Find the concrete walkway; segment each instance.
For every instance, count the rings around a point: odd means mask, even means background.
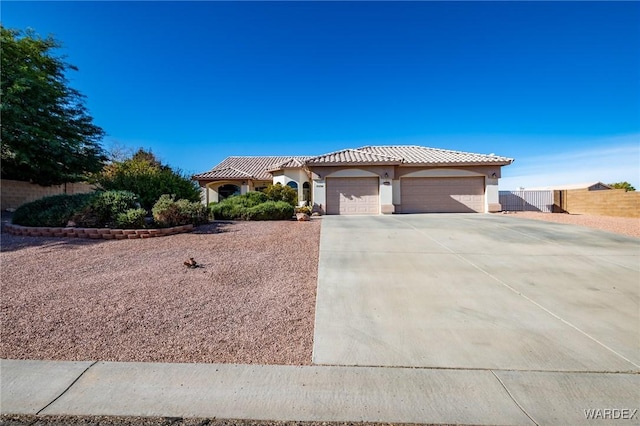
[[[264,366],[217,364],[182,364],[27,361],[3,360],[0,364],[2,382],[0,411],[4,414],[146,416],[155,417],[196,417],[263,420],[407,422],[437,424],[483,424],[487,425],[580,424],[587,422],[585,410],[610,409],[638,409],[640,376],[632,374],[519,372],[495,370],[467,370],[318,366]],[[612,420],[600,418],[588,424],[608,423]],[[620,416],[631,417],[634,411],[620,411]],[[638,413],[627,423],[638,424]]]
[[[584,228],[485,215],[410,215],[366,218],[324,217],[322,228],[313,366],[281,366],[0,360],[0,414],[178,417],[341,422],[363,421],[393,423],[524,425],[624,424],[640,424],[640,241]]]

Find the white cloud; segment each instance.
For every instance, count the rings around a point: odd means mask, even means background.
[[[511,189],[546,186],[599,181],[606,183],[622,181],[627,181],[640,190],[640,135],[636,134],[593,141],[589,141],[589,147],[583,150],[555,153],[548,155],[519,158],[511,165],[504,168],[500,182],[500,189]]]

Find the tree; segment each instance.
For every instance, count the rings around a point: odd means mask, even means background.
[[[95,182],[106,190],[123,190],[130,191],[138,195],[143,208],[150,210],[162,194],[175,195],[176,200],[185,199],[191,201],[200,201],[200,192],[195,182],[178,170],[174,170],[168,166],[161,163],[152,152],[140,148],[136,153],[123,161],[114,160],[105,166],[102,171],[94,176]]]
[[[621,182],[619,182],[610,184],[608,185],[615,189],[625,189],[625,191],[635,191],[636,189],[629,183],[625,181]]]
[[[288,203],[294,207],[296,207],[298,203],[298,192],[289,186],[287,184],[283,186],[280,182],[270,185],[265,189],[263,191],[267,196],[269,200],[276,201],[283,201]]]
[[[100,143],[105,133],[101,128],[95,125],[84,104],[84,96],[69,85],[64,73],[69,70],[77,71],[76,67],[67,63],[60,57],[54,55],[54,51],[62,45],[51,36],[44,39],[30,31],[24,32],[6,28],[0,25],[1,38],[0,43],[1,69],[0,80],[2,125],[0,134],[2,167],[1,172],[3,178],[34,182],[44,186],[84,180],[87,174],[100,171],[106,158]]]

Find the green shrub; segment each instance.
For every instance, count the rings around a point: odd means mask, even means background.
[[[22,205],[15,212],[12,219],[12,223],[19,225],[30,226],[64,227],[76,212],[87,206],[96,195],[96,193],[68,195],[64,194],[47,197]]]
[[[209,209],[215,219],[222,220],[283,220],[290,219],[294,213],[294,207],[285,201],[271,201],[266,194],[259,192],[250,192],[243,195],[230,197],[220,202],[210,204]]]
[[[153,218],[157,225],[164,227],[169,227],[189,224],[198,225],[206,222],[208,218],[208,209],[199,202],[193,202],[183,199],[175,201],[174,196],[163,194],[154,205],[152,209]]]
[[[134,221],[134,214],[127,211],[140,207],[135,194],[127,191],[98,191],[93,193],[70,195],[58,195],[44,198],[25,204],[15,211],[12,222],[19,225],[32,226],[65,227],[70,221],[79,227],[95,227],[116,226],[121,214],[129,214],[133,223],[140,223],[140,220]],[[143,211],[135,213],[136,217],[142,215],[144,225],[144,218],[146,211],[139,209]]]
[[[95,193],[95,195],[88,204],[74,215],[71,220],[78,226],[83,227],[108,227],[117,226],[118,216],[132,209],[136,209],[140,207],[136,194],[129,191],[101,191]]]
[[[131,157],[122,161],[114,161],[103,169],[101,173],[95,175],[95,180],[104,190],[128,190],[139,195],[141,206],[149,211],[162,194],[174,194],[177,199],[185,199],[196,202],[200,200],[200,191],[195,182],[179,170],[174,170],[168,166],[160,163],[152,152],[141,149]]]
[[[298,205],[298,192],[292,188],[288,186],[284,186],[279,183],[273,185],[269,185],[264,191],[268,198],[268,200],[275,201],[283,201],[288,203],[294,207]]]
[[[253,207],[268,201],[267,195],[262,192],[254,191],[241,195],[232,196],[218,203],[209,203],[209,209],[213,217],[220,220],[240,220],[242,216],[247,208]]]
[[[284,220],[291,219],[294,213],[294,207],[288,203],[283,201],[267,201],[267,202],[248,208],[245,210],[243,219],[248,220]]]
[[[117,228],[130,228],[139,229],[145,227],[145,218],[147,214],[147,210],[140,208],[135,209],[130,209],[123,213],[119,213],[116,218],[116,223]]]
[[[211,214],[214,219],[223,220],[233,220],[238,219],[245,207],[239,204],[230,203],[225,201],[217,203],[209,203],[209,210]]]
[[[232,197],[232,202],[242,203],[241,204],[246,207],[253,207],[266,202],[269,201],[268,195],[263,192],[255,191],[246,193],[244,196],[238,196]]]

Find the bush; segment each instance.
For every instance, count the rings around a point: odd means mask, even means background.
[[[141,223],[137,220],[133,218],[142,215],[144,225],[144,217],[147,213],[142,209],[136,213],[128,213],[129,211],[140,207],[135,194],[125,191],[98,191],[93,193],[70,195],[65,194],[47,197],[25,204],[15,211],[12,222],[19,225],[30,226],[65,227],[71,221],[80,227],[95,227],[116,226],[121,214],[126,214],[135,223]]]
[[[102,191],[94,193],[96,194],[87,205],[73,216],[71,219],[77,226],[84,227],[110,227],[117,226],[119,216],[132,209],[136,209],[140,208],[137,195],[129,191]]]
[[[231,197],[232,202],[241,204],[246,207],[253,207],[266,202],[269,201],[267,194],[257,191],[247,192],[244,196],[239,196]]]
[[[123,213],[119,213],[116,218],[116,224],[117,228],[130,228],[139,229],[145,227],[145,218],[147,214],[147,210],[140,208],[135,209],[130,209]]]
[[[212,215],[215,219],[226,220],[240,220],[242,216],[247,208],[253,207],[268,201],[267,195],[262,192],[248,192],[247,194],[232,196],[218,203],[209,203],[209,209]]]
[[[244,220],[286,220],[291,219],[294,213],[294,207],[288,203],[283,201],[269,201],[246,209],[244,213]]]
[[[154,205],[152,209],[153,218],[156,224],[162,227],[169,227],[189,224],[198,225],[206,222],[208,218],[208,211],[206,207],[199,202],[193,202],[183,199],[175,201],[174,196],[163,194]]]
[[[279,183],[273,185],[269,185],[264,191],[268,198],[268,200],[275,201],[283,201],[288,203],[294,207],[298,205],[298,192],[292,188],[288,186],[284,186]]]
[[[195,202],[200,201],[200,191],[197,184],[179,170],[173,170],[169,166],[161,164],[151,152],[141,149],[131,157],[123,161],[114,161],[105,167],[102,172],[96,175],[94,179],[104,190],[126,190],[139,194],[141,206],[149,211],[162,194],[174,194],[176,199],[184,199]]]
[[[282,220],[291,219],[294,213],[294,207],[287,202],[269,200],[266,194],[259,192],[250,192],[243,195],[230,197],[218,203],[210,203],[209,208],[214,218],[221,220]]]
[[[64,194],[47,197],[22,205],[15,212],[12,219],[12,223],[19,225],[30,226],[64,227],[76,212],[87,206],[96,195],[95,193],[68,195]]]

